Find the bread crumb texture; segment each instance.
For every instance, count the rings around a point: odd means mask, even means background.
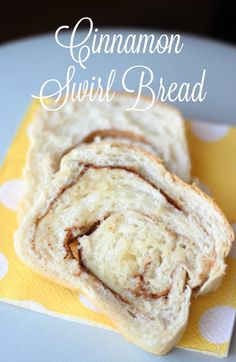
[[[13,143],[0,170],[0,228],[1,232],[0,247],[0,300],[44,313],[114,330],[114,325],[83,295],[45,280],[26,267],[16,256],[14,249],[13,234],[17,227],[16,209],[23,191],[23,184],[20,179],[26,156],[27,149],[29,145],[28,134],[32,118],[40,105],[35,101],[30,107],[20,127]],[[186,245],[178,244],[175,248],[175,257],[171,263],[173,243],[176,237],[160,225],[153,225],[149,229],[148,224],[154,221],[150,219],[146,220],[146,216],[131,211],[125,213],[115,212],[103,221],[102,225],[93,232],[92,237],[84,236],[81,240],[81,246],[87,252],[84,256],[88,267],[102,280],[106,280],[110,287],[118,293],[122,294],[122,298],[132,301],[136,300],[135,294],[141,291],[137,287],[140,281],[137,276],[143,272],[144,258],[147,262],[146,279],[147,293],[162,293],[171,280],[170,274],[163,272],[163,285],[159,284],[157,289],[153,272],[154,263],[170,264],[174,267],[176,261],[186,262]],[[236,128],[214,126],[188,122],[187,135],[192,163],[192,173],[209,191],[226,215],[236,232],[236,167],[236,154],[235,150],[236,138]],[[221,287],[214,292],[192,299],[188,326],[178,347],[221,356],[227,356],[234,324],[236,305],[236,287],[235,283],[236,269],[236,258],[234,243],[227,261],[228,267]],[[117,177],[121,203],[123,198],[129,199],[130,195],[124,195],[134,190],[125,186],[121,172],[109,173],[110,180],[106,184],[110,189],[109,195],[111,199],[106,201],[112,205],[112,194],[114,185],[113,178]],[[112,228],[114,224],[119,233],[118,249],[114,248],[109,256],[109,263],[105,263],[108,239],[112,243]],[[90,183],[89,188],[99,188],[98,177],[102,178],[106,176],[102,169],[93,177],[94,170],[90,170],[87,175]],[[135,254],[130,253],[129,243],[129,233],[139,235],[135,240]],[[148,187],[140,192],[138,205],[144,203],[142,198],[149,193]],[[145,203],[149,203],[149,209],[154,208],[155,198],[145,196]],[[153,238],[151,234],[158,232],[158,248],[151,242]],[[93,245],[94,238],[100,238],[102,243]],[[146,310],[149,306],[142,304],[138,307]],[[123,295],[125,282],[128,292]],[[128,183],[135,183],[131,175]],[[81,210],[81,217],[88,218]],[[111,232],[103,233],[102,227]],[[117,276],[116,269],[123,270]],[[193,285],[198,282],[192,276]],[[195,260],[194,254],[187,257]],[[133,279],[129,277],[132,269]],[[162,205],[158,200],[157,205]],[[93,197],[97,197],[95,191]],[[155,260],[151,260],[155,254]],[[63,211],[58,209],[59,214]]]

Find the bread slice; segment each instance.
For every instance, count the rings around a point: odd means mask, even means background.
[[[30,148],[25,168],[23,173],[26,184],[25,196],[19,213],[21,219],[33,204],[38,192],[44,183],[49,181],[54,173],[59,169],[61,158],[70,151],[82,143],[98,142],[102,139],[110,140],[114,139],[121,143],[133,143],[144,148],[163,159],[168,169],[187,182],[190,180],[190,162],[185,135],[184,122],[180,113],[175,109],[162,103],[156,103],[151,109],[144,112],[136,111],[127,111],[126,109],[131,107],[136,97],[117,94],[112,102],[102,101],[91,102],[87,99],[79,103],[68,102],[61,110],[54,112],[46,111],[42,107],[35,116],[30,133]],[[151,101],[147,98],[142,98],[140,106],[144,107]]]
[[[229,251],[233,237],[233,232],[225,217],[213,201],[196,187],[188,185],[167,171],[160,160],[140,148],[124,144],[101,142],[96,144],[82,145],[63,158],[60,170],[44,188],[37,201],[15,235],[15,246],[18,256],[32,269],[57,282],[85,293],[98,308],[110,318],[125,337],[145,350],[158,354],[165,354],[179,341],[187,324],[191,294],[193,290],[199,294],[215,289],[218,285],[225,271],[225,258]]]

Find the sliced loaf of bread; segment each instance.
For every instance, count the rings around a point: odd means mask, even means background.
[[[233,238],[233,231],[221,211],[213,201],[196,187],[188,185],[166,170],[161,161],[143,149],[125,144],[101,142],[77,147],[62,159],[60,171],[44,187],[37,201],[15,235],[15,246],[17,254],[29,267],[54,281],[82,292],[104,313],[110,318],[125,337],[145,350],[158,354],[165,354],[179,341],[187,325],[191,294],[202,294],[218,288],[225,271],[225,259],[230,249]]]

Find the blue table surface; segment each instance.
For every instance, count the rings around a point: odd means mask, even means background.
[[[194,362],[201,361],[205,362],[218,361],[216,357],[175,349],[166,357],[160,357],[151,355],[126,342],[120,335],[112,332],[48,316],[3,303],[0,303],[0,362],[66,362],[83,361],[87,362],[126,361],[132,362],[171,361],[178,362],[183,361]],[[235,99],[236,89],[236,48],[219,42],[183,35],[184,51],[179,55],[106,55],[102,54],[92,56],[88,62],[86,71],[78,72],[80,81],[95,75],[106,76],[111,68],[116,68],[118,75],[133,64],[141,64],[151,67],[158,77],[163,76],[166,82],[196,81],[199,77],[203,68],[207,69],[206,87],[208,94],[206,100],[202,103],[181,103],[177,105],[183,112],[186,117],[220,123],[236,123],[236,103]],[[54,78],[63,81],[67,67],[73,63],[67,51],[56,44],[53,33],[47,35],[30,38],[0,46],[0,163],[1,163],[31,99],[31,94],[38,94],[41,85],[46,79]],[[236,333],[234,333],[229,356],[226,361],[236,361]],[[114,85],[118,91],[121,87],[118,77]],[[68,41],[69,36],[64,34],[64,39]],[[118,32],[110,29],[109,33]],[[128,34],[124,29],[123,33]]]

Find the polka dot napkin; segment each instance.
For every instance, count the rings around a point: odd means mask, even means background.
[[[111,322],[103,315],[80,293],[63,288],[45,280],[28,269],[20,262],[14,252],[13,235],[14,231],[17,227],[16,210],[23,191],[23,182],[20,178],[26,155],[27,149],[29,144],[27,135],[33,115],[39,104],[35,101],[30,107],[0,170],[0,300],[51,315],[115,330]],[[236,129],[226,126],[213,125],[197,122],[192,122],[187,125],[187,133],[190,151],[193,164],[193,175],[199,179],[199,186],[206,192],[214,197],[226,214],[236,233]],[[189,324],[183,338],[178,347],[203,352],[221,357],[227,355],[234,324],[236,305],[236,245],[235,243],[228,258],[228,269],[222,285],[216,292],[192,300]]]

